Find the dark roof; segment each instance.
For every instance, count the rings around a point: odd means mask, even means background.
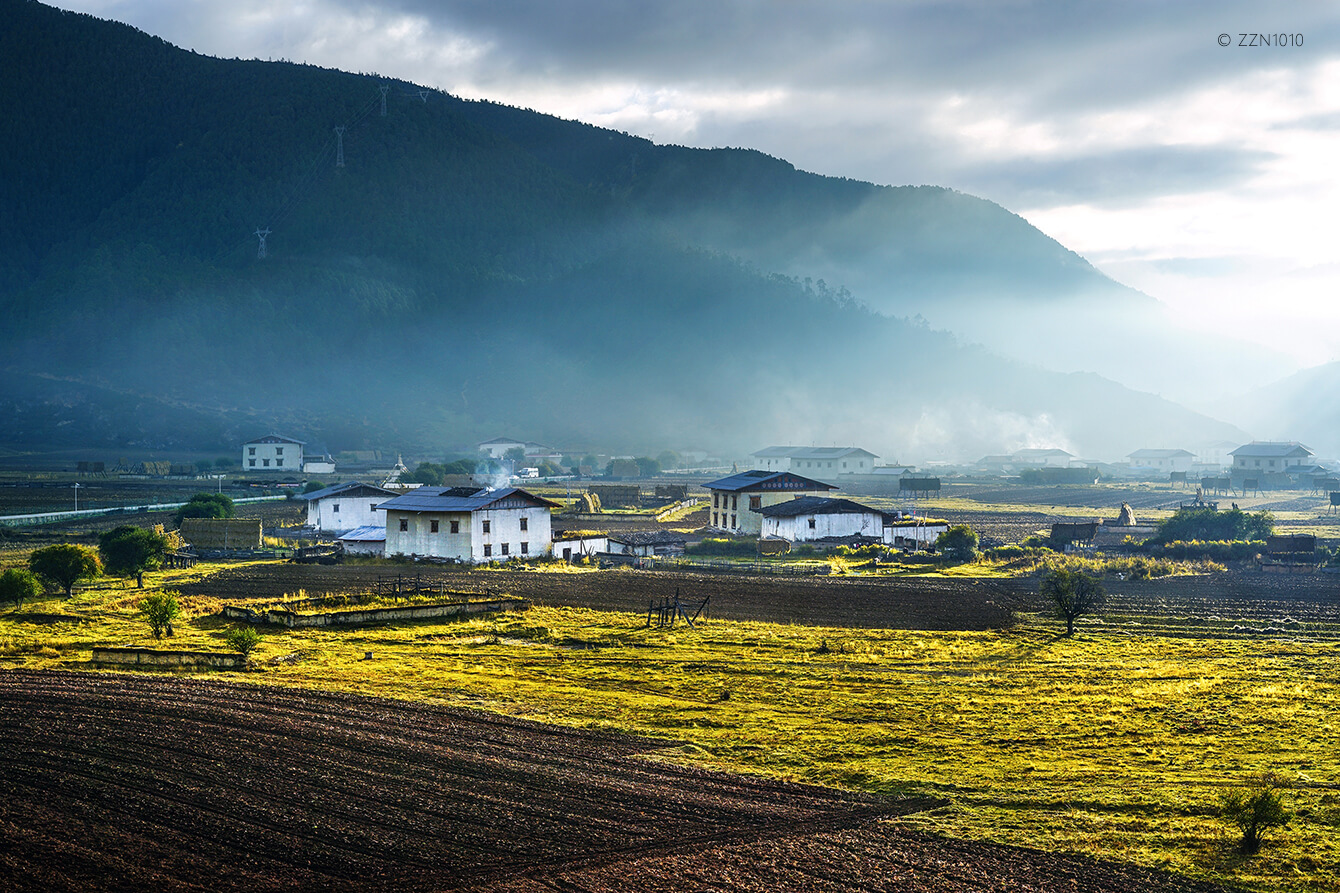
[[[310,501],[338,495],[348,495],[352,496],[367,495],[382,495],[396,498],[397,492],[384,489],[374,485],[355,481],[347,483],[333,485],[310,493],[300,494],[300,498]]]
[[[754,511],[766,517],[794,517],[815,514],[871,514],[882,515],[881,511],[868,507],[847,499],[806,496],[773,505],[763,507]]]
[[[687,543],[689,539],[688,535],[670,530],[648,530],[644,531],[629,531],[609,535],[610,540],[632,546],[642,546],[672,544],[681,545]]]
[[[477,487],[421,487],[382,504],[379,508],[389,511],[424,512],[471,512],[494,508],[510,508],[523,506],[556,508],[558,504],[516,488],[507,488],[495,490]]]
[[[706,489],[722,491],[803,490],[837,490],[836,486],[831,485],[788,472],[773,472],[762,470],[751,470],[732,475],[703,485]]]
[[[356,528],[337,537],[338,541],[361,542],[384,542],[386,537],[386,531],[384,526],[365,526]]]
[[[1312,451],[1300,443],[1296,442],[1252,442],[1230,451],[1229,455],[1236,457],[1243,456],[1247,457],[1278,458],[1297,456],[1312,456]]]
[[[302,445],[306,442],[271,434],[263,437],[250,440],[244,444],[280,443]]]

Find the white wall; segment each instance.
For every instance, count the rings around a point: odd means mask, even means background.
[[[884,527],[884,542],[888,545],[895,545],[897,539],[912,540],[918,548],[923,548],[929,544],[933,544],[940,534],[946,532],[949,527],[948,523],[934,523],[930,524],[908,520],[890,524]]]
[[[473,563],[520,558],[541,557],[549,552],[552,537],[550,511],[547,507],[528,507],[467,512],[386,512],[386,554],[446,558]],[[459,521],[458,534],[450,533],[452,520]],[[432,522],[436,520],[439,530],[433,533]],[[523,517],[528,529],[520,529]],[[399,529],[403,519],[406,529]]]
[[[801,496],[826,496],[828,491],[790,490],[770,490],[737,492],[713,491],[709,503],[709,526],[727,529],[737,533],[759,535],[762,530],[762,516],[755,511],[750,511],[751,497],[758,497],[760,507],[767,506],[789,501]],[[721,500],[725,500],[725,507],[721,507]]]
[[[374,511],[373,507],[395,497],[370,494],[356,496],[348,493],[344,493],[308,501],[307,525],[325,533],[342,533],[363,526],[383,526],[385,518],[382,512]]]
[[[303,448],[301,444],[287,443],[253,443],[242,446],[242,469],[248,472],[260,472],[301,473],[303,465]]]
[[[814,540],[826,537],[844,537],[858,535],[879,539],[884,536],[884,527],[881,513],[848,513],[810,514],[791,517],[762,517],[762,536],[778,536],[794,542]]]

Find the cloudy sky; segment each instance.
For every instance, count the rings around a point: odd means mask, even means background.
[[[688,146],[751,146],[804,169],[887,184],[937,184],[986,197],[1022,215],[1115,278],[1152,295],[1207,331],[1263,340],[1308,364],[1340,359],[1340,6],[1333,2],[1036,2],[997,0],[946,2],[687,0],[657,4],[627,0],[58,0],[56,5],[124,22],[197,52],[226,57],[281,59],[394,76],[471,98],[487,98]]]

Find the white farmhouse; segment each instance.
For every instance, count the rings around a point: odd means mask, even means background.
[[[481,453],[487,453],[490,458],[500,460],[504,458],[509,450],[516,448],[524,449],[527,443],[504,437],[498,437],[477,444],[477,450]]]
[[[1182,449],[1139,449],[1127,456],[1129,467],[1133,469],[1150,470],[1160,473],[1183,472],[1190,471],[1196,459],[1195,453]]]
[[[704,484],[711,494],[711,526],[736,533],[760,535],[763,516],[758,512],[763,507],[806,496],[817,496],[837,488],[832,485],[788,472],[771,472],[764,470],[750,470]]]
[[[854,447],[816,447],[772,446],[751,454],[760,468],[767,471],[794,471],[823,479],[850,474],[869,474],[874,467],[874,460],[879,457],[863,449]]]
[[[247,472],[272,472],[276,471],[300,473],[304,466],[303,452],[304,442],[274,435],[267,436],[244,443],[242,451],[242,469]]]
[[[1292,469],[1313,464],[1313,453],[1310,449],[1298,442],[1252,442],[1229,452],[1233,459],[1232,471],[1236,472],[1249,473],[1262,473],[1285,472]]]
[[[557,504],[516,488],[494,490],[476,487],[421,487],[380,505],[385,512],[385,554],[450,559],[471,563],[543,556],[551,549],[551,511]]]
[[[1009,458],[1016,467],[1069,467],[1075,457],[1066,451],[1058,448],[1026,448],[1017,450]]]
[[[794,542],[812,541],[827,538],[842,538],[859,536],[882,541],[884,537],[884,513],[847,499],[807,496],[761,507],[758,512],[762,519],[761,536],[779,538]]]
[[[384,527],[384,517],[378,510],[381,504],[397,497],[398,493],[358,481],[330,486],[298,497],[307,501],[307,525],[321,533],[340,534],[362,527],[371,526]]]

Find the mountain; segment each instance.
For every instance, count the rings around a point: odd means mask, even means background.
[[[1340,458],[1340,362],[1332,362],[1304,370],[1279,380],[1251,390],[1221,404],[1222,408],[1245,420],[1244,424],[1257,440],[1302,441],[1322,458]]]
[[[341,449],[373,445],[430,453],[509,430],[547,442],[633,451],[691,444],[742,452],[768,442],[860,442],[888,456],[965,458],[1025,445],[1057,445],[1085,455],[1114,456],[1154,443],[1241,437],[1238,429],[1092,375],[1062,375],[970,345],[908,316],[933,317],[938,306],[973,307],[979,288],[997,287],[1001,302],[1067,314],[1085,313],[1092,288],[1130,306],[1148,304],[1009,212],[979,199],[935,187],[893,189],[806,174],[753,151],[684,149],[487,102],[468,102],[404,82],[286,63],[212,59],[182,50],[128,27],[22,0],[0,0],[0,95],[13,120],[0,134],[0,218],[0,299],[9,324],[0,335],[0,419],[10,445],[164,446],[219,449],[273,427]],[[874,285],[886,274],[905,284],[893,306]]]

